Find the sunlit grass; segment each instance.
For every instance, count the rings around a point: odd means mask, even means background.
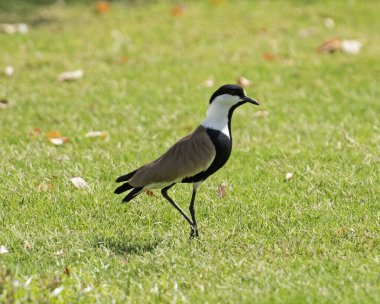
[[[27,14],[7,12],[0,16],[8,22],[28,22],[31,26],[28,35],[0,35],[0,71],[7,65],[15,66],[15,75],[10,78],[0,75],[0,99],[8,99],[11,106],[0,110],[0,244],[7,247],[8,253],[0,255],[0,302],[111,302],[115,302],[262,303],[375,303],[380,301],[379,200],[380,96],[378,59],[380,52],[378,6],[376,2],[337,1],[314,3],[302,2],[200,1],[188,4],[180,16],[171,16],[172,3],[146,4],[113,4],[110,13],[99,15],[88,4],[36,6]],[[246,91],[261,102],[260,108],[246,106],[236,111],[233,122],[234,151],[227,165],[201,186],[196,203],[201,239],[188,242],[189,227],[175,210],[156,191],[155,196],[141,195],[129,204],[119,205],[121,198],[113,194],[116,177],[158,156],[177,140],[192,130],[202,121],[211,94],[221,84],[234,82],[241,74],[254,82]],[[321,43],[332,37],[361,40],[363,49],[357,56],[340,53],[321,55],[315,51]],[[170,193],[186,209],[191,195],[190,185],[177,185]],[[59,73],[79,68],[86,72],[82,80],[62,83],[57,81]],[[53,146],[45,136],[51,130],[57,130],[70,141],[62,146]],[[69,179],[81,175],[90,185],[92,192],[75,189]],[[109,138],[86,139],[85,134],[92,130],[108,131]],[[226,181],[228,196],[219,199],[215,189]],[[329,29],[323,24],[326,17],[335,20],[335,28]],[[215,81],[215,87],[205,87],[207,78]],[[287,172],[293,173],[293,179],[284,180]],[[264,53],[270,54],[274,60],[264,60]],[[41,128],[41,134],[32,134],[35,128]],[[258,116],[256,111],[268,111]]]

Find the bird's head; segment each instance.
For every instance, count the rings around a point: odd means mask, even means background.
[[[229,108],[238,106],[246,103],[250,103],[256,105],[260,105],[257,101],[247,96],[244,91],[239,85],[227,84],[222,86],[214,92],[210,99],[210,105],[219,105],[223,107],[227,107]]]

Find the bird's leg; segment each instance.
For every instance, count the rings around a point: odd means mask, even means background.
[[[174,184],[174,183],[166,187],[161,190],[162,195],[168,200],[170,204],[176,208],[187,221],[190,225],[192,230],[195,230],[193,222],[190,219],[180,207],[170,198],[167,192]]]
[[[191,216],[193,224],[193,227],[191,227],[190,239],[194,238],[194,232],[197,239],[199,236],[198,229],[197,227],[195,213],[194,203],[195,201],[196,191],[197,190],[193,189],[191,201],[189,208],[189,209]]]

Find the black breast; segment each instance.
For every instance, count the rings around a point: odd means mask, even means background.
[[[220,131],[211,129],[207,129],[207,133],[215,146],[216,153],[215,158],[211,164],[208,169],[199,173],[192,177],[188,177],[182,180],[183,183],[187,183],[196,182],[204,180],[221,168],[228,160],[231,153],[232,147],[232,142],[230,138],[226,135]]]

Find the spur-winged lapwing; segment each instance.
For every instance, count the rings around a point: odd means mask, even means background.
[[[197,190],[201,183],[218,170],[226,163],[231,153],[232,146],[231,127],[231,120],[234,110],[247,102],[259,106],[258,102],[245,95],[244,91],[240,86],[228,84],[222,86],[214,92],[210,99],[210,102],[206,117],[201,124],[194,132],[180,140],[175,144],[164,154],[155,160],[125,175],[120,176],[115,182],[125,182],[115,190],[116,195],[131,190],[122,202],[128,202],[145,190],[150,189],[160,189],[163,196],[178,210],[191,226],[191,231],[190,238],[199,236],[195,214],[194,202]],[[186,214],[173,200],[168,194],[168,190],[177,183],[193,183],[193,188],[191,200],[189,208],[191,220]]]

